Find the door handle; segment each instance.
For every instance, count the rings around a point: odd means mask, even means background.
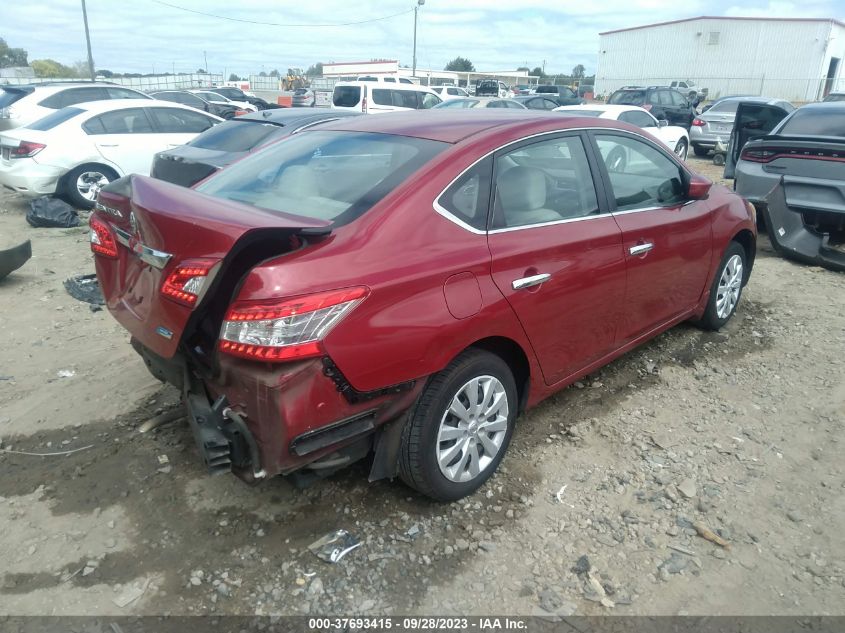
[[[633,256],[643,255],[652,250],[654,246],[653,243],[646,243],[633,246],[629,248],[629,254]]]
[[[518,290],[533,287],[541,284],[551,278],[551,274],[545,273],[522,278],[513,281],[512,286],[514,290]]]

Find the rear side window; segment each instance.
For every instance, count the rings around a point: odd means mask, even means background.
[[[845,108],[827,109],[819,108],[813,109],[797,110],[785,123],[783,127],[779,130],[779,134],[790,135],[802,135],[845,137]]]
[[[33,89],[14,89],[2,88],[0,91],[0,108],[4,108],[9,106],[31,93]]]
[[[372,89],[372,99],[374,104],[381,105],[393,105],[393,100],[392,91],[388,89]]]
[[[492,157],[488,157],[477,164],[466,172],[447,189],[436,201],[436,205],[465,223],[478,230],[486,230],[490,193],[490,185],[492,177],[493,162]]]
[[[620,113],[619,120],[643,128],[655,127],[655,121],[650,115],[645,112],[631,111]]]
[[[557,94],[558,90],[555,86],[538,86],[535,92],[538,94]]]
[[[210,128],[213,124],[213,120],[197,112],[182,109],[159,107],[161,108],[151,108],[150,111],[155,121],[159,132],[164,133],[200,133]]]
[[[399,83],[406,84],[414,84],[412,83],[414,82],[409,79],[404,78],[400,78],[399,81]]]
[[[27,126],[30,129],[42,131],[47,131],[68,120],[80,114],[85,111],[78,108],[68,107],[56,111]]]
[[[642,105],[645,100],[645,91],[641,90],[629,90],[625,91],[618,91],[613,94],[608,101],[610,104],[621,105]]]
[[[418,109],[420,106],[417,92],[406,90],[397,90],[393,92],[393,103],[395,106],[413,109]]]
[[[149,98],[148,96],[133,90],[116,87],[107,87],[106,91],[110,99],[140,98]]]
[[[673,105],[680,107],[684,107],[688,105],[688,103],[684,96],[679,93],[675,91],[669,91]]]
[[[333,105],[340,107],[354,107],[358,105],[361,99],[361,88],[358,86],[335,86],[333,94]]]
[[[151,124],[143,109],[139,108],[129,108],[105,113],[91,119],[84,124],[83,128],[86,133],[94,135],[101,134],[128,134],[149,133],[153,131]]]
[[[269,140],[275,135],[282,135],[285,129],[283,127],[258,121],[242,120],[231,120],[219,124],[191,141],[187,145],[205,149],[229,152],[247,152]]]
[[[91,101],[106,100],[110,98],[105,88],[99,87],[80,87],[78,88],[70,88],[57,93],[41,101],[39,105],[49,108],[57,109],[72,105]]]
[[[340,225],[351,221],[367,211],[449,145],[441,142],[386,134],[331,131],[310,131],[288,137],[284,142],[272,144],[234,164],[198,187],[202,193],[242,202],[270,210],[317,219],[328,220]]]

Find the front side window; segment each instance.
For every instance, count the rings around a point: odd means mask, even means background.
[[[423,93],[421,103],[421,109],[429,109],[442,102],[441,99],[434,95],[429,93]]]
[[[190,110],[160,107],[162,108],[151,108],[150,111],[155,121],[159,132],[164,133],[200,133],[210,128],[213,124],[213,120],[202,114]]]
[[[616,202],[617,211],[631,210],[665,206],[675,206],[684,201],[682,170],[677,164],[648,142],[624,136],[596,134],[596,142],[600,153],[608,172],[613,196]]]
[[[457,180],[438,198],[437,203],[440,207],[463,222],[478,230],[486,229],[490,194],[490,186],[493,164],[492,156],[481,161],[466,172]]]
[[[677,107],[686,107],[688,104],[687,100],[679,92],[673,91],[669,91],[670,97],[671,95],[672,104]]]
[[[271,144],[229,167],[197,187],[198,191],[214,196],[246,203],[269,210],[317,219],[333,221],[337,225],[348,223],[367,211],[409,178],[449,144],[431,140],[376,133],[330,131],[309,131],[293,135],[283,142]]]
[[[83,129],[89,134],[128,134],[149,133],[153,132],[151,124],[144,110],[140,108],[130,108],[104,113],[91,119],[83,125]]]
[[[581,138],[576,135],[532,143],[509,152],[496,159],[496,180],[492,222],[493,228],[511,228],[585,217],[599,212],[596,194],[589,165]]]
[[[619,120],[636,126],[642,128],[657,127],[654,118],[646,112],[630,111],[620,113]]]

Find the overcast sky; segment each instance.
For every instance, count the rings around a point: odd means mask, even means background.
[[[208,71],[243,74],[307,66],[316,62],[397,59],[403,64],[412,64],[413,0],[382,0],[378,2],[356,2],[348,0],[166,0],[168,4],[236,19],[291,25],[342,24],[401,14],[374,22],[345,26],[279,26],[250,24],[190,13],[152,0],[86,0],[96,68],[122,72],[191,72],[205,66],[203,52],[207,51]],[[589,75],[595,70],[598,32],[668,20],[704,15],[845,18],[845,0],[518,0],[427,0],[419,10],[417,67],[439,69],[456,56],[468,57],[479,70],[503,70],[546,65],[547,72],[568,72],[577,64],[584,64]],[[30,59],[53,58],[67,65],[86,58],[80,0],[9,0],[3,3],[0,34],[10,46],[27,48]]]

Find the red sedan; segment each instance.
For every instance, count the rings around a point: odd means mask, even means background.
[[[211,471],[232,471],[249,482],[276,474],[323,475],[374,452],[371,478],[399,476],[415,489],[442,501],[468,496],[492,474],[504,455],[520,412],[681,321],[694,320],[706,328],[718,329],[732,317],[753,265],[756,236],[753,209],[739,196],[695,174],[643,130],[615,121],[530,112],[449,110],[351,118],[299,133],[257,152],[190,189],[139,176],[124,177],[102,190],[90,227],[97,272],[111,314],[132,334],[132,343],[153,374],[181,389],[201,454]]]

